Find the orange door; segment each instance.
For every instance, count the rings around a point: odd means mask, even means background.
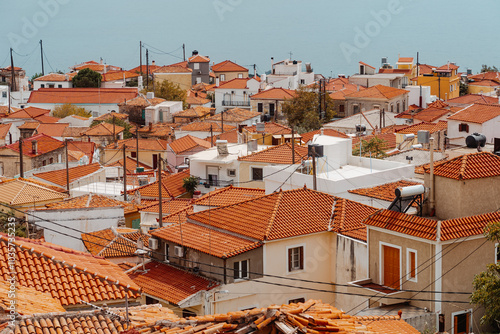
[[[383,246],[384,280],[384,285],[395,289],[400,289],[400,250],[397,248],[387,246]]]

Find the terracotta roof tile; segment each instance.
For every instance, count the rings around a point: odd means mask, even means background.
[[[102,122],[90,128],[86,131],[82,133],[82,135],[89,136],[111,136],[116,135],[124,131],[126,129],[123,127],[115,124],[115,125],[106,122]]]
[[[457,69],[460,67],[456,65],[451,63],[449,63],[444,65],[443,65],[437,68],[437,70],[452,70]]]
[[[128,156],[126,158],[126,166],[127,174],[132,174],[136,173],[137,161],[137,160]],[[107,165],[105,166],[108,167],[122,167],[123,169],[123,158]],[[145,170],[152,169],[152,167],[139,161],[139,167],[143,167]]]
[[[38,127],[36,129],[36,133],[39,134],[44,134],[48,136],[58,137],[62,137],[65,130],[70,125],[67,123],[40,123]]]
[[[440,239],[443,241],[471,236],[476,235],[482,235],[489,224],[500,221],[500,212],[495,212],[478,215],[447,220],[443,221],[441,225],[441,234]]]
[[[204,98],[198,96],[188,95],[185,100],[185,101],[189,106],[204,105],[210,102],[211,102],[211,100]]]
[[[466,94],[468,95],[461,96],[447,100],[447,103],[466,104],[480,103],[489,104],[498,104],[499,102],[498,98],[476,94]]]
[[[153,71],[154,74],[169,73],[192,73],[192,69],[183,66],[173,65],[169,65],[167,66],[163,66],[158,68]]]
[[[46,75],[38,77],[39,78],[34,79],[34,81],[54,81],[58,82],[71,81],[73,77],[77,75],[77,72],[72,72],[70,73],[63,74],[57,73],[50,73]]]
[[[75,209],[78,208],[92,208],[115,207],[123,207],[125,214],[133,213],[138,211],[138,207],[132,203],[120,201],[103,195],[94,194],[90,193],[90,194],[83,195],[78,197],[74,197],[60,202],[47,204],[45,210]]]
[[[168,215],[172,213],[178,212],[180,210],[187,208],[191,203],[192,199],[188,198],[170,198],[162,201],[162,209],[163,215],[167,214]],[[146,204],[148,205],[143,205],[140,210],[142,212],[146,212],[159,213],[159,201],[154,201],[151,203]]]
[[[139,138],[138,142],[139,144],[139,150],[163,151],[165,151],[167,147],[167,141],[160,139],[145,139]],[[136,143],[137,142],[135,138],[128,138],[130,139],[118,140],[117,143],[117,147],[113,142],[104,148],[107,149],[114,149],[118,150],[122,149],[123,145],[128,149],[136,149],[137,146]]]
[[[13,179],[1,182],[0,183],[0,201],[12,205],[18,205],[37,202],[56,201],[61,200],[67,197],[67,195],[60,192],[23,179]]]
[[[401,63],[413,63],[414,58],[412,57],[399,57],[398,62]]]
[[[6,118],[11,119],[15,119],[19,118],[24,119],[34,119],[43,115],[47,115],[50,113],[50,109],[44,109],[30,106],[25,108],[24,108],[9,114]]]
[[[238,143],[239,141],[239,133],[237,129],[233,129],[235,130],[228,131],[211,137],[210,136],[204,139],[206,141],[215,145],[216,141],[219,140],[227,140],[229,144],[230,143]]]
[[[41,186],[61,193],[66,193],[66,190],[67,189],[56,186],[31,178],[23,178],[19,177],[19,178],[7,180],[6,180],[2,182],[7,182],[13,180],[17,180],[26,182]]]
[[[292,145],[289,143],[285,143],[283,144],[269,147],[263,150],[238,158],[238,160],[243,161],[260,162],[264,163],[277,164],[287,164],[300,163],[304,160],[308,160],[308,148],[304,146],[295,145],[294,149],[295,151],[295,161],[292,161]]]
[[[489,152],[478,152],[463,155],[455,158],[434,164],[434,175],[459,180],[477,179],[482,178],[500,176],[500,157]],[[430,166],[426,166],[423,170],[427,173],[430,173]]]
[[[22,145],[23,151],[23,155],[31,157],[39,156],[46,153],[51,152],[64,146],[63,142],[51,137],[44,134],[39,134],[23,140]],[[19,152],[19,142],[17,142],[0,148],[0,150],[7,148]],[[32,142],[37,140],[37,153],[35,153],[32,148]]]
[[[193,118],[201,118],[210,115],[214,109],[207,107],[193,107],[195,108],[191,108],[180,111],[176,113],[175,112],[174,118],[180,117]]]
[[[270,88],[272,89],[265,90],[251,96],[250,99],[253,100],[267,99],[276,100],[281,100],[292,99],[296,94],[294,90],[292,90],[281,88]]]
[[[453,120],[465,122],[476,123],[481,124],[500,116],[500,105],[476,103],[459,111],[448,118],[449,120]]]
[[[430,131],[430,133],[434,133],[438,131],[442,131],[447,129],[447,121],[438,121],[437,123],[425,122],[423,122],[408,126],[404,128],[396,130],[396,133],[405,134],[413,134],[417,135],[419,130],[423,130]]]
[[[69,137],[77,138],[82,137],[82,133],[89,129],[87,128],[89,127],[66,127],[63,132],[62,137],[66,138]]]
[[[225,61],[219,63],[212,66],[212,71],[215,72],[248,72],[248,69],[233,62],[229,60],[225,60]]]
[[[354,92],[346,96],[352,98],[361,98],[382,99],[391,99],[398,96],[410,93],[406,90],[380,85],[376,85],[363,90],[358,92]]]
[[[68,151],[75,151],[83,153],[85,155],[89,158],[89,163],[92,163],[92,161],[96,146],[96,144],[92,142],[76,141],[68,141]]]
[[[442,117],[452,115],[455,111],[450,109],[438,108],[432,108],[427,108],[422,110],[413,116],[413,118],[419,120],[423,122],[433,122],[437,120]]]
[[[162,177],[162,196],[167,197],[177,197],[187,192],[183,186],[183,179],[190,176],[189,168],[181,172]],[[158,188],[159,181],[146,185],[137,188],[132,190],[126,192],[130,194],[140,193],[141,197],[150,198],[159,198],[159,186]]]
[[[169,146],[175,154],[182,154],[186,152],[190,151],[196,148],[200,148],[201,150],[211,148],[211,144],[204,140],[190,135],[187,135],[175,140],[168,144]]]
[[[22,315],[28,315],[38,313],[65,312],[65,310],[58,299],[53,298],[50,294],[41,292],[34,288],[23,286],[18,286],[16,289],[16,312]],[[0,281],[0,308],[3,310],[8,310],[10,306],[9,290],[10,286],[6,281]]]
[[[16,257],[16,282],[21,286],[32,287],[39,291],[49,293],[64,306],[82,304],[80,299],[88,302],[121,300],[125,298],[127,284],[131,287],[128,293],[129,298],[137,298],[138,286],[126,276],[118,266],[103,259],[88,254],[41,241],[21,238],[17,237],[15,241]],[[7,236],[3,234],[0,237],[0,257],[3,263],[7,263],[9,249]],[[4,266],[0,270],[4,278],[9,272],[8,267]],[[83,289],[83,284],[91,284],[98,289]],[[67,284],[49,284],[48,281],[63,282]],[[38,278],[42,272],[47,280],[42,280]]]
[[[265,195],[264,189],[253,188],[235,187],[231,184],[230,186],[214,190],[193,201],[192,205],[197,205],[214,207],[218,207],[230,205],[245,201]]]
[[[359,64],[369,67],[373,69],[374,69],[376,68],[364,62],[360,61],[359,60]]]
[[[405,234],[430,240],[436,240],[437,225],[437,221],[426,218],[388,210],[381,210],[363,221],[364,224],[382,228]]]
[[[154,297],[164,300],[175,305],[200,291],[207,291],[217,286],[217,284],[203,277],[181,270],[169,265],[153,261],[145,265],[146,272],[142,271],[131,272],[127,275],[141,288],[143,292]]]
[[[193,122],[183,126],[179,129],[182,131],[197,131],[210,132],[211,127],[212,127],[212,131],[216,132],[220,132],[222,131],[221,126],[221,122],[205,121],[202,121],[198,122]],[[224,131],[231,131],[235,129],[237,128],[231,125],[225,124],[224,125]]]
[[[188,57],[188,62],[192,63],[197,62],[199,63],[210,62],[210,58],[197,54],[193,56],[189,58]]]
[[[318,135],[322,133],[323,135],[341,138],[346,138],[346,139],[350,138],[349,136],[344,133],[338,131],[333,129],[323,129],[322,131],[320,130],[316,130],[301,134],[301,138],[304,143],[307,143],[313,139],[314,135]]]
[[[107,82],[121,80],[133,78],[137,78],[140,74],[130,71],[119,70],[115,70],[113,71],[109,71],[105,73],[102,74],[102,82]]]
[[[141,93],[140,95],[130,100],[128,100],[124,103],[120,103],[120,105],[138,106],[145,107],[149,106],[153,106],[166,101],[165,99],[161,98],[153,98],[149,99]]]
[[[46,172],[34,173],[33,176],[58,185],[64,187],[66,186],[66,169],[59,169],[61,170],[48,171]],[[97,163],[92,163],[92,164],[73,167],[68,169],[69,173],[69,179],[70,183],[83,177],[91,174],[99,170],[102,167]]]
[[[23,125],[18,126],[18,129],[22,130],[26,129],[33,130],[37,129],[40,124],[41,123],[35,120],[29,120],[22,124]],[[4,124],[6,125],[9,125],[10,128],[11,123],[8,124]]]
[[[348,191],[351,193],[369,197],[380,199],[386,201],[392,202],[395,197],[395,190],[398,188],[416,185],[420,185],[421,183],[405,180],[395,181],[397,182],[386,183],[378,186],[366,188],[361,188]],[[418,206],[415,203],[414,206]]]
[[[407,125],[397,125],[393,124],[395,125],[391,125],[384,128],[380,129],[381,134],[391,133],[391,134],[395,133],[399,130],[407,127]]]
[[[499,82],[495,80],[481,80],[479,81],[469,82],[468,85],[471,86],[496,87],[500,86],[500,82]]]
[[[498,72],[484,72],[482,73],[481,73],[473,75],[468,75],[468,79],[471,80],[492,80],[499,81],[500,83],[500,73]]]
[[[219,88],[224,89],[248,89],[247,84],[248,80],[251,80],[251,78],[237,78],[227,81],[221,82],[218,87],[214,87],[217,89]]]
[[[223,118],[224,122],[231,122],[240,123],[251,119],[261,115],[261,113],[247,109],[237,108],[233,108],[223,112]],[[208,120],[220,122],[222,118],[222,112],[206,118]]]
[[[64,104],[68,103],[75,104],[117,104],[125,100],[129,100],[137,96],[137,88],[121,88],[117,89],[113,88],[41,88],[38,90],[32,91],[27,103],[47,103],[51,104],[55,103],[60,104]]]
[[[112,120],[114,116],[114,118],[124,120],[128,119],[129,115],[124,113],[111,112],[100,116],[94,119],[96,121],[101,121]]]
[[[396,143],[396,135],[393,133],[382,133],[384,134],[370,135],[359,137],[355,137],[352,139],[352,143],[353,147],[355,147],[359,146],[359,144],[360,140],[369,141],[373,138],[377,138],[382,140],[384,141],[383,148],[385,150],[389,150],[395,148],[396,148],[397,144]]]
[[[264,132],[268,134],[278,135],[285,134],[290,134],[292,133],[291,128],[281,124],[273,122],[266,122],[265,124],[265,128]],[[253,125],[251,126],[245,127],[244,130],[253,133],[257,133],[256,126],[257,125]]]
[[[141,66],[138,66],[128,71],[131,71],[129,72],[142,73],[146,73],[148,69],[149,71],[150,76],[155,70],[161,67],[162,66],[157,65],[153,65],[152,64],[148,65],[142,65],[142,69]]]
[[[106,258],[125,257],[134,257],[137,249],[137,241],[140,237],[144,245],[147,247],[149,238],[149,234],[143,234],[139,231],[132,229],[128,229],[119,228],[115,229],[116,233],[110,228],[89,233],[81,233],[82,241],[89,253],[93,255]]]

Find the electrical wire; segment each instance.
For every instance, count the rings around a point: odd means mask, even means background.
[[[146,46],[153,49],[157,51],[157,52],[150,51],[150,52],[158,54],[164,54],[169,55],[176,58],[181,59],[183,60],[184,58],[173,54],[173,52],[175,52],[183,48],[182,47],[182,46],[170,52],[167,52],[155,47],[144,42],[142,42],[143,47]]]

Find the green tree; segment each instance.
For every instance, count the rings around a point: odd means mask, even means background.
[[[32,82],[36,79],[43,76],[42,73],[35,73],[30,79],[31,83]]]
[[[74,76],[72,80],[73,86],[73,87],[82,88],[96,88],[100,87],[102,78],[101,74],[92,70],[88,68],[87,68],[80,70],[77,75]]]
[[[333,101],[328,94],[325,95],[326,107],[326,112],[324,120],[321,119],[318,111],[319,103],[318,93],[305,87],[301,86],[296,92],[295,97],[283,103],[282,108],[283,112],[287,119],[289,125],[300,128],[306,131],[310,131],[319,129],[325,121],[329,121],[335,114]]]
[[[497,68],[494,66],[491,67],[485,64],[483,64],[481,68],[481,73],[490,72],[498,72],[498,68]]]
[[[199,181],[198,177],[194,176],[190,176],[183,179],[183,186],[184,188],[190,195],[192,197],[199,183]]]
[[[23,218],[17,217],[16,218],[13,209],[7,211],[1,208],[0,213],[0,232],[4,233],[9,234],[11,226],[9,224],[12,220],[13,217],[15,217],[15,228],[14,226],[15,232],[16,237],[26,237],[26,224]]]
[[[371,151],[371,157],[379,159],[383,158],[387,156],[386,152],[385,154],[386,141],[378,137],[374,137],[369,140],[361,140],[361,149],[359,143],[353,150],[352,154],[356,156],[360,156],[360,148],[361,150],[361,155],[366,157],[369,156]]]
[[[126,121],[122,119],[111,117],[103,121],[98,121],[94,120],[91,124],[90,127],[92,127],[101,123],[104,122],[111,124],[113,124],[113,123],[118,126],[124,127],[123,138],[126,139],[132,138],[133,136],[130,130],[132,127],[132,125]]]
[[[467,95],[468,93],[468,84],[463,82],[460,82],[459,93],[460,96]]]
[[[71,104],[64,104],[58,106],[54,108],[52,114],[54,117],[63,118],[71,115],[75,115],[84,117],[88,117],[87,118],[92,116],[91,112],[87,111],[86,109],[82,107],[78,107]]]
[[[482,272],[475,276],[473,283],[473,292],[471,298],[471,302],[474,304],[483,306],[485,310],[485,313],[481,319],[481,324],[488,324],[500,329],[500,263],[489,264],[484,272]],[[500,222],[495,222],[486,227],[484,234],[487,240],[494,242],[500,242]],[[496,249],[499,251],[500,247]]]
[[[182,89],[179,85],[166,80],[164,80],[160,83],[155,84],[153,90],[153,84],[151,83],[145,88],[144,93],[149,92],[154,92],[155,97],[166,99],[168,101],[183,101],[183,108],[186,109],[188,107],[185,101],[187,95],[186,91]]]

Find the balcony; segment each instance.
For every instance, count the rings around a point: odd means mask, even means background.
[[[249,107],[250,105],[250,101],[229,101],[223,100],[222,102],[222,106],[226,106],[243,107]]]
[[[374,299],[386,305],[397,304],[401,303],[408,299],[412,297],[412,293],[407,291],[399,290],[378,284],[373,282],[371,278],[360,280],[347,283],[353,287],[347,288],[348,292],[353,293],[365,295],[369,298],[374,296],[372,295],[378,295]],[[363,294],[363,288],[365,292]]]
[[[204,186],[205,188],[216,187],[225,187],[233,184],[233,180],[219,180],[199,179],[199,184]]]

